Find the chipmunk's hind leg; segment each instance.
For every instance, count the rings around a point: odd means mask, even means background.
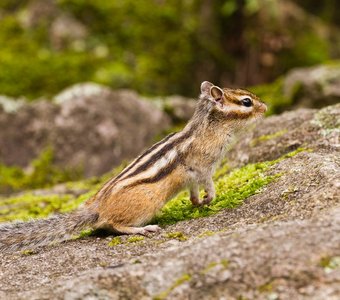
[[[134,234],[147,235],[150,233],[157,232],[161,230],[161,228],[157,225],[149,225],[142,227],[132,227],[120,225],[114,225],[113,227],[115,231],[125,234]]]

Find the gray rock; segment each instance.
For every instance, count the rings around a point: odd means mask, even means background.
[[[283,88],[283,92],[286,97],[293,100],[293,102],[296,106],[303,107],[309,107],[318,108],[337,103],[340,101],[340,64],[335,64],[331,65],[323,65],[315,67],[294,69],[287,74],[284,80]]]
[[[102,86],[90,83],[76,85],[64,91],[55,97],[55,102],[40,101],[20,106],[15,113],[0,111],[0,161],[9,165],[19,165],[24,167],[42,151],[46,146],[52,146],[55,152],[56,163],[61,166],[76,167],[83,167],[86,176],[98,175],[110,170],[116,165],[120,164],[123,159],[131,159],[147,146],[153,143],[153,138],[169,126],[169,119],[162,111],[158,109],[150,102],[140,100],[136,93],[128,90],[114,91]]]
[[[162,105],[163,109],[171,118],[175,123],[178,122],[187,122],[192,116],[194,112],[196,107],[197,99],[186,98],[181,96],[175,95],[173,96],[166,97],[162,99]]]

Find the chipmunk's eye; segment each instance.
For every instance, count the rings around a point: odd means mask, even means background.
[[[249,98],[245,98],[241,100],[242,105],[246,106],[247,107],[251,107],[253,104],[251,99]]]

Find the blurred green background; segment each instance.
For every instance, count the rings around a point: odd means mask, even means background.
[[[225,86],[252,86],[272,81],[293,67],[313,65],[340,58],[340,13],[340,1],[332,0],[319,1],[307,0],[282,1],[268,0],[169,0],[124,0],[0,0],[0,94],[16,97],[24,96],[31,100],[42,97],[48,97],[77,82],[92,81],[108,85],[113,88],[132,88],[145,95],[159,95],[180,94],[186,96],[197,96],[199,83],[206,79]]]

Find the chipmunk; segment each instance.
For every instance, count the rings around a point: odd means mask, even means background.
[[[69,239],[72,235],[86,228],[99,229],[104,229],[123,234],[137,234],[146,235],[151,232],[156,232],[160,230],[159,225],[146,225],[165,204],[169,200],[185,187],[190,189],[190,199],[193,205],[208,205],[215,196],[215,191],[212,176],[217,165],[223,157],[227,147],[233,135],[248,124],[250,120],[260,118],[266,111],[267,107],[258,97],[248,91],[240,89],[221,88],[205,80],[201,85],[201,92],[195,113],[183,130],[169,135],[148,149],[127,166],[122,172],[105,183],[101,189],[77,210],[68,214],[57,215],[46,219],[0,225],[0,251],[37,247],[54,241],[60,242]],[[199,199],[199,187],[203,187],[206,194],[203,199]]]

